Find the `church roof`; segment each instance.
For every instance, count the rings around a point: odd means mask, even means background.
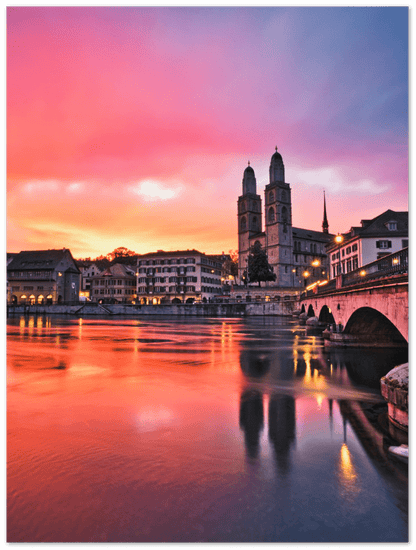
[[[318,241],[327,243],[334,239],[334,235],[317,231],[306,229],[293,227],[292,232],[293,238]]]

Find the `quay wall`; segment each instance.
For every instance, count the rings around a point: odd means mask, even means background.
[[[7,306],[7,315],[20,314],[35,315],[44,314],[87,316],[148,316],[173,316],[177,317],[188,316],[213,317],[234,317],[257,316],[291,316],[294,308],[293,303],[276,303],[266,302],[264,303],[214,303],[145,305],[117,304],[101,304],[91,303],[71,305],[29,305]]]

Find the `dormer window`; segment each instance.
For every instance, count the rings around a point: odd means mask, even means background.
[[[397,231],[397,221],[391,221],[386,224],[389,231]]]

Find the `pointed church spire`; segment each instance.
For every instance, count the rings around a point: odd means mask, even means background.
[[[325,191],[324,192],[324,210],[322,228],[324,233],[328,234],[329,224],[328,224],[326,208],[326,204]]]

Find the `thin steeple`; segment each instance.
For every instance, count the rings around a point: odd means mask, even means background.
[[[323,221],[322,225],[323,233],[324,233],[328,234],[329,226],[327,218],[326,205],[325,190],[324,193],[324,206]]]

